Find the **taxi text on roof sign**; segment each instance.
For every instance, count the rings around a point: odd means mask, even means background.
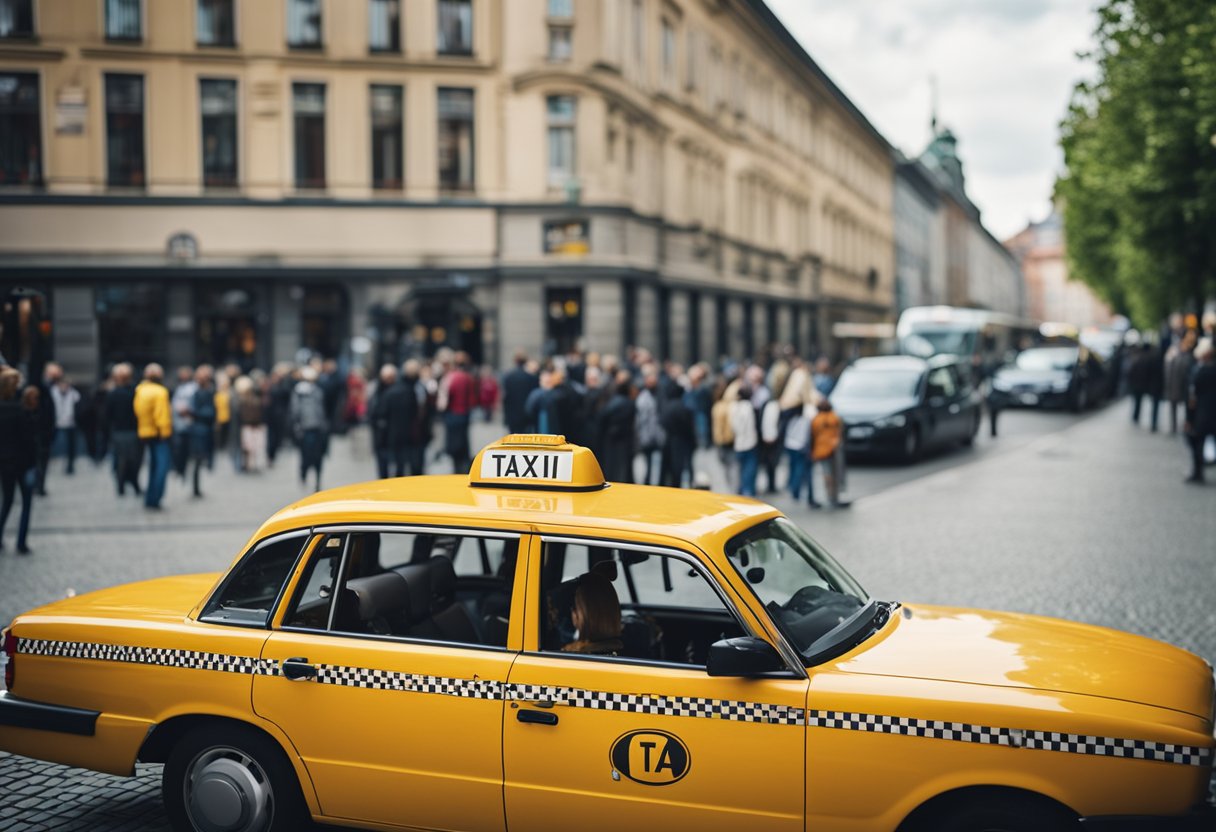
[[[473,461],[470,472],[470,485],[475,487],[583,491],[597,490],[606,487],[602,470],[593,453],[587,448],[567,443],[564,436],[541,434],[512,434],[484,448]]]

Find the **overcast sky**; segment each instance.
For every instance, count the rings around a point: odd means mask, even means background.
[[[1063,163],[1056,136],[1075,81],[1092,73],[1075,54],[1091,47],[1096,0],[766,0],[822,68],[894,145],[910,156],[920,155],[930,138],[931,75],[937,77],[939,121],[956,132],[970,197],[981,208],[985,225],[1002,240],[1048,213],[1051,187]]]

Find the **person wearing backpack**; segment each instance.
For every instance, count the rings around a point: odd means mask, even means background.
[[[713,392],[713,403],[710,409],[710,436],[726,478],[726,488],[734,490],[734,433],[731,421],[731,404],[738,399],[739,380],[729,382],[721,378],[715,384]]]

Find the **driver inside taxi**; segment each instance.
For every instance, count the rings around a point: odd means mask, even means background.
[[[595,655],[617,655],[623,650],[621,609],[615,588],[605,577],[594,572],[587,572],[580,577],[575,591],[571,617],[576,630],[576,639],[562,647],[563,652],[568,652]]]

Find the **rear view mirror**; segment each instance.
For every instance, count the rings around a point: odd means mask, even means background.
[[[764,567],[754,567],[747,570],[746,575],[748,582],[754,585],[763,581],[766,573]]]
[[[764,640],[748,636],[717,641],[710,646],[707,661],[707,672],[709,676],[730,677],[746,677],[762,675],[786,669],[784,662],[774,647]]]

